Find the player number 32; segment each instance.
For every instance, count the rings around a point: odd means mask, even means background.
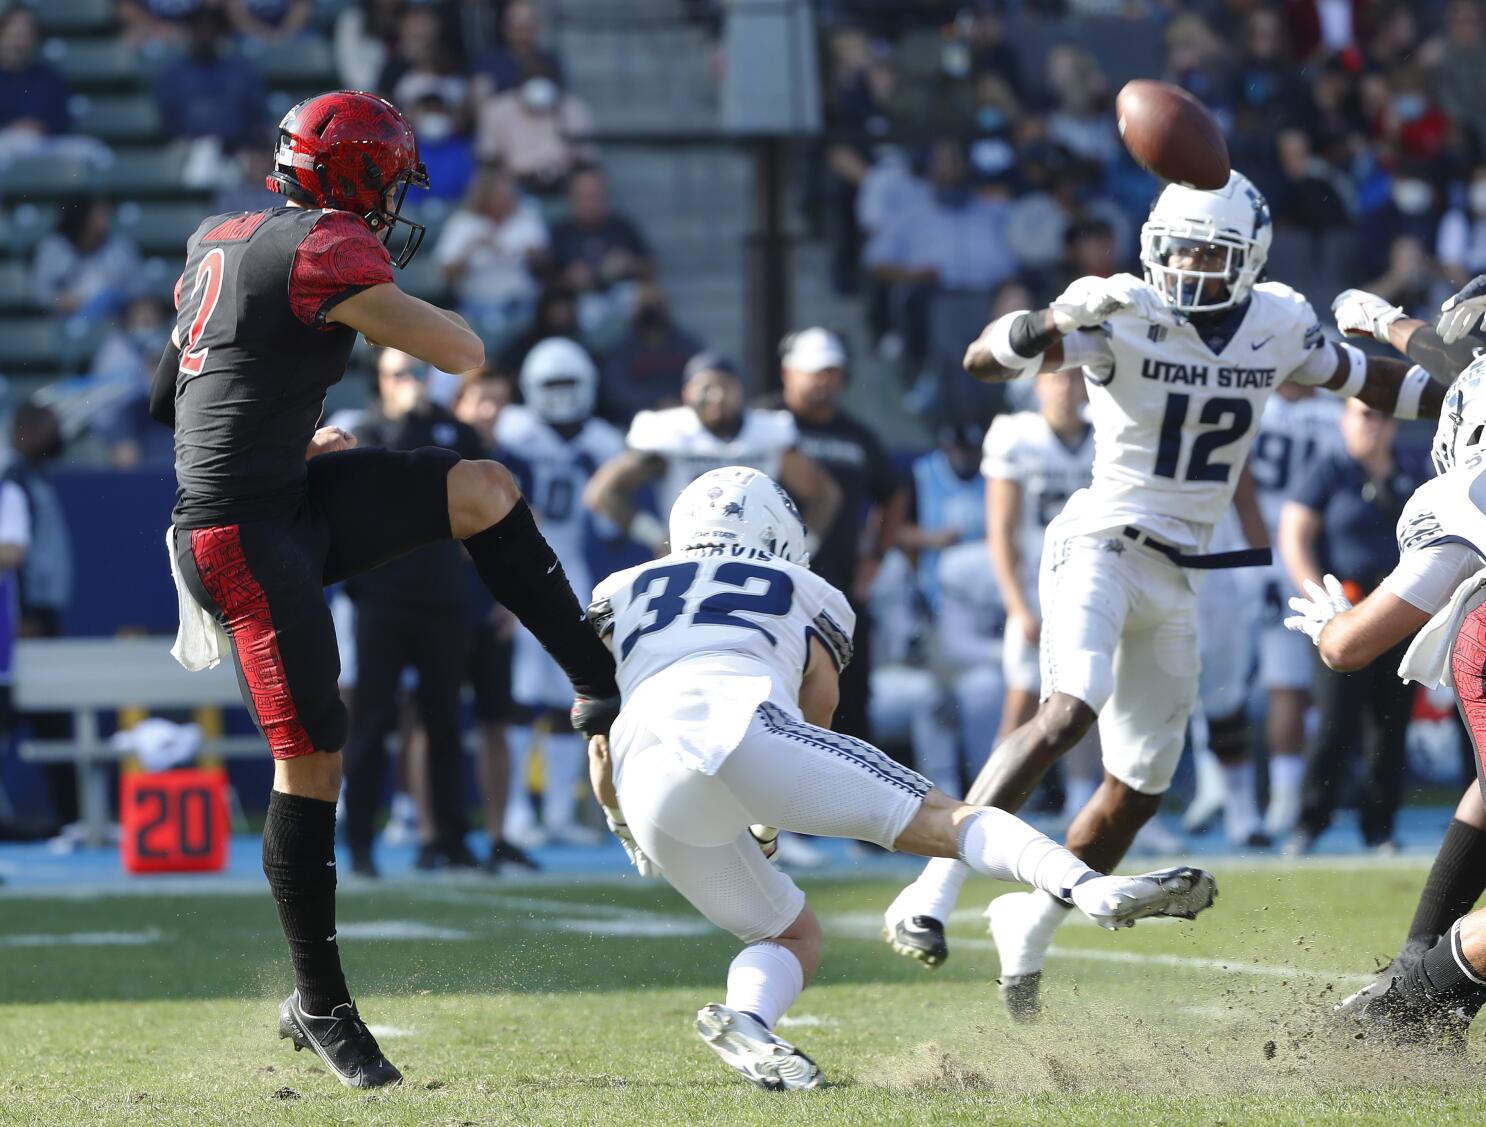
[[[739,616],[740,612],[778,617],[788,614],[792,604],[794,583],[789,575],[781,571],[738,561],[719,564],[710,578],[714,582],[732,590],[719,591],[702,600],[690,617],[691,625],[725,625],[760,631],[772,646],[777,644],[774,635],[760,623]],[[697,580],[701,562],[689,561],[647,569],[636,578],[630,595],[635,601],[650,594],[644,613],[656,616],[652,620],[633,629],[620,643],[620,657],[627,657],[640,637],[664,630],[685,612],[685,596]],[[756,580],[765,584],[761,590],[748,590],[750,583]],[[663,583],[659,591],[652,593],[657,583]]]

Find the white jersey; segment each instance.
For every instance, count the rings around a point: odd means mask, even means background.
[[[938,573],[940,600],[936,615],[936,630],[940,659],[962,673],[977,666],[998,664],[1000,660],[999,646],[1006,619],[1004,604],[989,563],[988,548],[984,539],[962,543],[946,549],[939,554]]]
[[[602,636],[609,636],[625,713],[638,718],[689,766],[711,775],[742,739],[757,707],[768,700],[798,718],[798,696],[811,638],[819,638],[839,669],[851,660],[855,614],[840,591],[808,570],[760,550],[735,545],[688,549],[612,574],[598,584],[587,616]]]
[[[565,438],[532,409],[515,404],[500,411],[493,436],[501,456],[509,459],[538,518],[543,534],[559,558],[580,601],[588,598],[592,585],[584,551],[587,511],[582,503],[583,489],[597,467],[622,451],[625,442],[613,424],[590,417],[574,435]]]
[[[1035,603],[1038,571],[1047,526],[1060,512],[1073,494],[1091,484],[1096,447],[1091,428],[1076,446],[1067,446],[1040,413],[1028,411],[995,417],[983,443],[981,474],[989,480],[1012,480],[1021,486],[1020,524],[1017,531],[1022,586]]]
[[[666,470],[656,485],[656,501],[660,513],[668,513],[678,494],[701,474],[733,464],[753,468],[777,480],[783,453],[796,445],[799,433],[793,417],[788,411],[756,408],[745,409],[738,433],[726,439],[708,431],[692,408],[683,406],[664,410],[638,412],[632,421],[626,440],[629,449],[657,454],[666,460]]]
[[[1306,475],[1319,456],[1340,441],[1340,421],[1343,410],[1343,400],[1327,392],[1296,400],[1277,395],[1270,399],[1264,410],[1249,461],[1249,468],[1255,483],[1259,507],[1272,543],[1276,542],[1279,513],[1294,485]]]
[[[1254,287],[1249,306],[1233,335],[1216,355],[1189,321],[1173,325],[1150,321],[1128,309],[1116,313],[1099,330],[1083,330],[1078,350],[1086,356],[1084,367],[1096,445],[1093,485],[1069,502],[1064,532],[1090,534],[1132,523],[1167,541],[1201,549],[1228,506],[1266,404],[1283,381],[1322,385],[1335,374],[1337,361],[1307,300],[1285,285],[1269,282]]]
[[[1446,605],[1457,586],[1486,564],[1486,461],[1478,456],[1423,484],[1407,502],[1396,526],[1400,562],[1380,586],[1431,615]]]

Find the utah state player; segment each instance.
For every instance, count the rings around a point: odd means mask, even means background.
[[[336,637],[321,589],[433,541],[459,537],[493,596],[533,631],[563,667],[590,710],[616,693],[612,659],[589,630],[564,573],[509,473],[495,462],[462,460],[448,449],[350,450],[355,441],[335,428],[316,429],[327,389],[341,379],[359,330],[448,371],[465,371],[483,363],[483,345],[461,319],[402,292],[391,280],[417,249],[424,228],[398,216],[408,186],[428,186],[412,130],[395,107],[367,93],[337,92],[310,98],[281,121],[268,187],[288,197],[285,208],[206,218],[188,242],[186,268],[177,287],[178,322],[152,385],[151,414],[175,429],[178,498],[173,514],[172,551],[183,588],[228,634],[245,701],[277,761],[263,840],[263,863],[294,964],[297,989],[280,1007],[280,1035],[313,1049],[348,1087],[378,1087],[401,1079],[357,1014],[343,976],[336,940],[334,834],[348,716],[337,691]],[[182,654],[189,669],[216,663],[215,647],[205,643]],[[394,259],[384,242],[398,226],[407,228]],[[190,641],[196,616],[185,615],[181,640]]]

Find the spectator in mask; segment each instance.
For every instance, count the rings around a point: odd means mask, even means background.
[[[109,332],[94,357],[89,371],[98,384],[97,398],[104,404],[92,417],[91,430],[108,448],[110,463],[119,470],[136,468],[149,455],[151,461],[167,461],[171,452],[170,435],[148,417],[148,396],[150,379],[168,340],[173,320],[167,319],[165,306],[157,297],[146,295],[135,298],[125,309],[120,326]]]
[[[524,204],[509,174],[494,168],[482,170],[474,179],[460,208],[448,219],[434,248],[434,258],[455,296],[457,308],[483,336],[503,339],[526,327],[538,292],[536,269],[542,261],[548,244],[548,231],[536,209]]]
[[[1442,217],[1435,246],[1438,262],[1450,285],[1459,288],[1477,274],[1486,272],[1486,163],[1478,163],[1472,170],[1461,198]]]
[[[480,55],[475,64],[476,76],[496,93],[519,87],[524,75],[543,69],[561,83],[564,70],[556,54],[541,44],[543,30],[540,13],[536,5],[526,0],[514,0],[507,4],[501,18],[501,45]]]
[[[564,190],[571,175],[579,165],[596,163],[598,155],[595,147],[583,140],[592,133],[592,116],[585,102],[564,89],[547,67],[537,66],[517,87],[491,97],[479,109],[476,136],[476,152],[481,160],[500,164],[514,175],[524,189],[547,197]]]
[[[79,197],[65,202],[55,230],[38,243],[34,261],[33,288],[36,299],[55,313],[72,316],[82,328],[90,328],[115,314],[137,287],[140,268],[139,254],[131,240],[113,230],[113,206],[101,197]]]
[[[166,133],[173,139],[213,138],[228,151],[255,139],[263,129],[265,118],[265,95],[260,73],[248,60],[226,49],[222,17],[215,8],[198,8],[188,19],[188,49],[185,57],[164,67],[155,78],[154,95]]]
[[[411,107],[410,117],[418,143],[419,154],[428,173],[429,187],[426,192],[412,194],[408,204],[420,204],[427,199],[446,201],[458,200],[465,194],[475,174],[476,169],[471,140],[461,128],[457,108],[449,104],[440,92],[431,90],[419,98]]]
[[[628,332],[607,354],[602,371],[599,412],[604,418],[625,429],[638,411],[674,406],[680,403],[682,377],[690,358],[700,353],[703,347],[697,339],[674,322],[664,293],[656,283],[646,283],[640,287],[635,314]]]

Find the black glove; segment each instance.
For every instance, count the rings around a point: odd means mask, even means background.
[[[576,697],[570,711],[570,721],[573,728],[588,738],[600,735],[607,737],[613,722],[618,715],[621,707],[621,698],[617,695],[599,698]]]

